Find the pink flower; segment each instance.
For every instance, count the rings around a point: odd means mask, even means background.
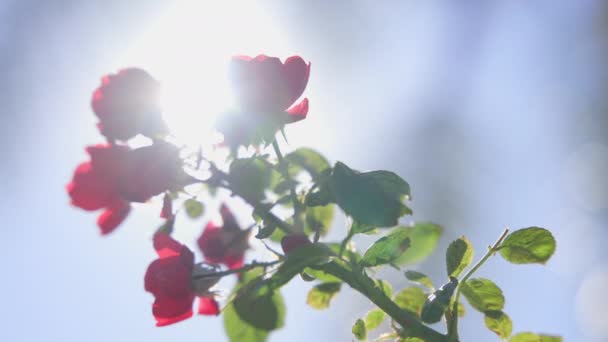
[[[250,230],[241,230],[233,215],[226,205],[222,203],[221,212],[223,226],[218,226],[212,222],[209,222],[197,242],[206,260],[211,263],[222,263],[231,269],[239,268],[243,266],[245,252],[249,247],[248,239],[249,239]]]
[[[254,58],[246,56],[236,56],[231,59],[231,77],[239,109],[227,115],[219,124],[218,128],[224,135],[227,142],[232,145],[255,143],[259,140],[266,140],[286,124],[295,122],[305,119],[308,112],[308,99],[304,98],[300,103],[293,105],[304,91],[309,80],[310,66],[300,56],[292,56],[286,59],[284,63],[277,58],[260,55]]]
[[[153,314],[157,322],[157,326],[164,326],[178,322],[193,316],[192,306],[196,297],[203,294],[199,300],[199,313],[207,315],[219,315],[219,306],[209,293],[208,289],[220,280],[216,277],[204,279],[205,288],[201,288],[200,282],[193,278],[195,267],[193,253],[185,246],[163,233],[159,233],[154,236],[154,247],[159,257],[149,265],[144,278],[145,290],[153,294],[155,299],[152,309]]]
[[[91,102],[93,110],[99,120],[98,126],[102,134],[111,140],[127,140],[138,134],[142,134],[151,137],[161,134],[167,133],[167,128],[161,117],[160,100],[160,84],[145,71],[138,68],[128,68],[120,70],[117,74],[106,75],[102,79],[102,84],[94,91]]]

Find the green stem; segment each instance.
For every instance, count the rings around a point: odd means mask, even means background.
[[[425,325],[414,315],[404,310],[397,305],[366,275],[361,270],[351,270],[340,262],[336,260],[313,268],[321,270],[340,279],[359,292],[380,308],[396,322],[403,326],[409,336],[422,338],[427,342],[444,342],[448,341],[446,336]]]
[[[460,280],[453,297],[453,304],[451,312],[449,316],[448,325],[448,335],[451,341],[458,341],[458,309],[461,286],[464,283],[496,252],[506,237],[510,230],[505,229],[493,245],[489,247],[486,253]]]
[[[212,164],[211,169],[213,177],[219,177],[219,179],[224,180],[228,182],[228,184],[224,184],[220,182],[214,182],[215,186],[221,187],[231,191],[240,197],[246,202],[253,207],[255,212],[262,217],[263,220],[270,221],[287,234],[295,233],[295,230],[293,226],[287,223],[272,213],[261,203],[248,197],[241,193],[239,193],[229,185],[230,181],[230,175],[224,172],[213,165]],[[199,181],[204,183],[208,183],[207,181],[199,180]]]
[[[277,260],[269,262],[255,262],[236,269],[230,269],[225,271],[209,273],[205,274],[197,275],[192,277],[193,280],[215,277],[221,277],[232,274],[245,272],[255,268],[262,267],[266,268],[277,264],[283,261],[281,260]]]
[[[348,234],[342,242],[340,246],[339,253],[338,257],[342,257],[342,256],[349,242],[353,237],[355,235],[352,228],[352,224],[351,227],[349,230]]]
[[[303,231],[303,224],[301,216],[301,204],[297,197],[297,193],[295,187],[292,182],[290,185],[290,194],[292,201],[294,209],[294,225],[297,231]],[[279,170],[286,182],[290,180],[288,168],[287,164],[281,151],[276,138],[275,138],[272,143],[273,148],[278,160],[279,164]]]

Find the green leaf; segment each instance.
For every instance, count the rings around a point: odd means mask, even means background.
[[[262,227],[261,227],[255,237],[258,239],[264,239],[269,237],[273,234],[277,227],[273,222],[267,222],[269,223],[263,222],[266,224]]]
[[[321,236],[325,236],[329,231],[331,227],[334,216],[335,206],[331,204],[325,206],[307,207],[305,213],[305,233],[310,234],[314,232],[319,231]]]
[[[278,291],[270,291],[262,294],[254,289],[241,292],[239,294],[233,302],[234,307],[239,317],[244,321],[259,329],[267,331],[278,329],[284,325],[285,307],[282,297]]]
[[[257,328],[253,325],[241,319],[234,306],[234,302],[230,302],[223,311],[224,323],[225,329],[230,341],[235,342],[243,341],[248,342],[261,342],[266,341],[268,335],[268,331]],[[233,291],[235,292],[251,290],[255,286],[260,284],[262,280],[263,272],[262,268],[256,268],[242,273],[238,282]]]
[[[297,186],[298,182],[290,179],[288,180],[283,180],[279,181],[272,185],[272,188],[275,193],[281,195],[279,194],[284,194],[288,192],[293,187]],[[288,201],[284,202],[280,202],[281,204],[286,205],[290,205],[292,201]],[[291,199],[291,196],[286,198]]]
[[[521,264],[538,263],[542,264],[546,263],[556,250],[556,242],[551,232],[543,228],[535,227],[530,227],[515,231],[508,235],[499,248],[501,256],[508,261],[515,264]]]
[[[449,306],[451,298],[458,284],[458,280],[452,276],[449,282],[443,285],[425,299],[421,312],[421,319],[427,323],[435,323],[439,321]]]
[[[411,241],[411,247],[400,257],[394,262],[399,265],[414,264],[421,262],[433,253],[437,245],[439,238],[443,232],[443,228],[441,226],[430,223],[420,222],[411,227],[400,227],[396,229],[406,230]]]
[[[468,301],[472,307],[482,312],[502,310],[504,306],[505,300],[501,289],[494,283],[490,280],[481,278],[467,280],[465,283],[461,284],[461,292]]]
[[[335,201],[334,197],[332,193],[327,186],[321,186],[317,191],[313,192],[307,194],[305,200],[305,204],[312,207],[319,206],[325,206]]]
[[[383,333],[380,335],[374,340],[372,341],[377,342],[394,341],[398,341],[396,340],[395,339],[399,337],[398,333],[394,332],[391,332],[387,333]]]
[[[324,282],[329,282],[333,283],[337,282],[341,282],[342,281],[338,278],[321,270],[316,270],[308,267],[304,269],[304,273],[305,273],[309,276],[313,277],[318,280]]]
[[[512,322],[508,315],[501,311],[486,311],[484,320],[487,328],[495,333],[502,339],[507,339],[511,335],[512,331]]]
[[[325,170],[330,168],[330,165],[326,158],[316,151],[309,148],[299,148],[285,156],[285,160],[290,164],[290,174],[294,176],[301,169],[306,170],[311,176],[313,180],[317,180]]]
[[[235,192],[250,201],[262,201],[265,197],[265,190],[269,188],[272,180],[276,178],[278,174],[267,161],[260,158],[253,157],[251,158],[236,159],[231,163],[229,172],[230,178],[230,183]]]
[[[331,283],[323,283],[319,284],[314,287],[308,292],[307,299],[307,304],[314,308],[319,310],[328,308],[331,300],[339,291],[341,287],[341,283],[337,282]]]
[[[473,259],[473,255],[474,251],[471,242],[465,237],[463,236],[458,239],[452,242],[448,247],[446,252],[446,256],[447,272],[448,276],[458,277],[469,265]]]
[[[352,332],[358,340],[364,340],[367,338],[367,334],[365,324],[363,320],[362,319],[358,319],[355,323],[352,328]]]
[[[387,171],[376,171],[360,173],[351,169],[341,162],[337,162],[329,180],[329,186],[336,202],[349,216],[363,224],[380,227],[389,227],[397,225],[399,218],[406,214],[411,214],[411,210],[403,203],[404,199],[410,196],[410,189],[408,183],[394,173]]]
[[[406,278],[412,282],[425,286],[434,291],[434,287],[432,282],[428,276],[423,273],[416,271],[410,270],[408,270],[404,273]]]
[[[392,263],[400,257],[410,246],[411,241],[407,230],[399,229],[395,229],[392,233],[377,240],[371,247],[367,249],[361,261],[362,266],[369,267]]]
[[[193,198],[190,198],[184,202],[184,208],[186,212],[187,215],[191,218],[197,218],[201,216],[204,212],[204,207],[202,203]]]
[[[365,225],[360,223],[356,221],[353,221],[350,228],[350,234],[354,236],[355,234],[366,233],[372,231],[376,229],[374,226]]]
[[[233,304],[231,302],[223,311],[223,318],[225,330],[230,342],[262,342],[266,341],[269,332],[261,329],[259,329],[240,318],[235,309]]]
[[[295,276],[304,270],[307,266],[317,265],[326,262],[333,253],[326,245],[319,243],[314,243],[309,245],[304,245],[292,251],[288,254],[286,259],[272,276],[266,282],[270,289],[276,289],[282,286],[291,280]]]
[[[545,335],[528,332],[522,332],[512,336],[509,342],[561,342],[563,337],[557,336]]]
[[[423,292],[423,290],[417,287],[408,287],[397,293],[394,298],[394,302],[401,308],[419,316],[420,316],[423,306],[428,296]]]
[[[458,309],[458,313],[457,313],[459,317],[461,317],[465,316],[466,311],[464,306],[462,302],[460,301],[459,300]]]
[[[384,320],[386,316],[385,312],[380,309],[375,309],[368,312],[364,320],[366,329],[368,331],[374,330],[379,327]]]
[[[388,281],[380,279],[374,279],[374,282],[377,288],[381,290],[387,297],[391,297],[392,295],[393,290],[392,286]]]

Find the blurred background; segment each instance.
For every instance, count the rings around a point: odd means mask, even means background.
[[[221,318],[197,317],[169,327],[155,328],[151,311],[152,295],[143,291],[143,273],[155,255],[149,240],[158,223],[158,202],[139,206],[113,235],[101,238],[95,225],[96,215],[70,207],[64,188],[77,164],[86,159],[84,146],[102,141],[88,102],[102,75],[127,66],[142,66],[165,84],[166,119],[183,140],[194,141],[210,136],[212,118],[228,97],[225,66],[230,55],[263,53],[284,58],[297,53],[313,63],[310,82],[305,95],[312,101],[308,119],[288,128],[289,148],[308,146],[321,150],[331,161],[341,160],[359,170],[386,169],[399,173],[412,185],[414,220],[431,220],[447,228],[435,255],[420,265],[439,284],[445,281],[444,249],[451,240],[466,233],[480,256],[506,226],[515,229],[536,225],[551,229],[558,240],[557,252],[547,265],[516,266],[494,257],[477,274],[494,279],[506,294],[505,310],[514,321],[514,332],[529,331],[563,335],[566,341],[608,341],[608,251],[606,247],[608,212],[608,74],[607,69],[608,3],[598,0],[562,1],[310,1],[300,2],[258,1],[237,2],[203,1],[28,1],[6,0],[0,1],[0,69],[3,80],[0,95],[2,175],[4,194],[1,198],[3,275],[0,284],[0,341],[225,341]],[[327,311],[314,311],[304,303],[309,284],[297,280],[282,290],[288,306],[286,327],[271,334],[270,341],[351,341],[351,324],[372,306],[351,289],[344,288]],[[496,337],[483,326],[483,316],[469,308],[460,328],[462,341],[496,341]],[[206,217],[179,235],[191,246],[206,221]],[[399,272],[381,272],[398,290],[408,284]],[[333,238],[344,234],[344,218],[337,217]],[[251,222],[247,209],[238,214],[243,227]],[[358,247],[365,248],[373,241],[361,239]],[[208,206],[209,218],[217,209]]]

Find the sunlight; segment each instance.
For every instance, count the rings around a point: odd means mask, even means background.
[[[164,116],[172,132],[179,141],[191,146],[206,145],[218,142],[218,135],[214,132],[213,127],[218,115],[232,103],[230,87],[227,77],[227,66],[232,55],[241,54],[255,55],[261,53],[282,56],[289,52],[283,36],[275,21],[255,2],[241,2],[236,6],[226,2],[181,1],[168,8],[158,20],[156,25],[150,28],[131,48],[124,57],[123,66],[136,65],[147,69],[151,74],[162,82]]]

